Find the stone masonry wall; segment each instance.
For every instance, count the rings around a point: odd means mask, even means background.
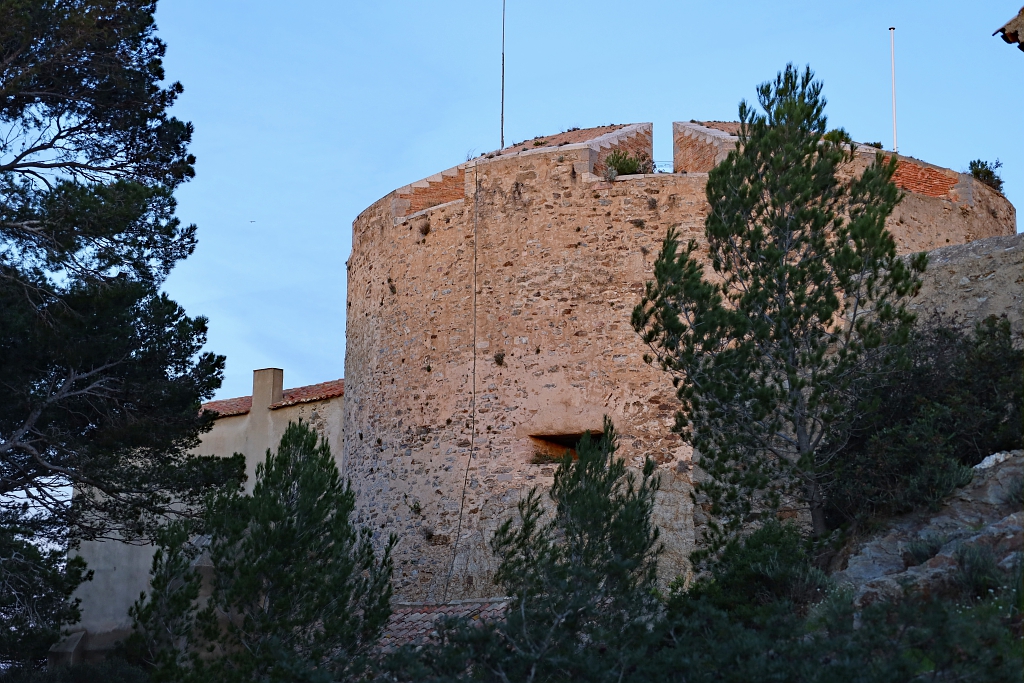
[[[734,147],[738,138],[724,131],[694,123],[674,122],[673,127],[673,150],[674,156],[673,169],[674,173],[690,173],[697,172],[706,173],[725,158]]]
[[[379,544],[391,533],[397,534],[395,589],[399,600],[446,600],[492,596],[495,564],[488,545],[494,531],[531,486],[550,487],[554,467],[532,462],[549,440],[534,438],[600,429],[603,415],[611,416],[620,435],[620,455],[638,466],[646,455],[656,459],[663,479],[655,515],[668,551],[662,563],[663,580],[684,572],[694,536],[689,484],[690,452],[670,430],[677,405],[668,376],[642,363],[644,348],[628,323],[668,226],[677,226],[683,239],[703,240],[706,173],[622,176],[608,183],[595,173],[602,151],[635,138],[650,140],[650,125],[625,127],[585,143],[479,158],[464,165],[464,196],[411,215],[392,192],[355,219],[349,273],[343,470],[357,488],[358,521],[371,525]],[[890,224],[904,253],[945,238],[962,242],[970,231],[1012,235],[1012,207],[1002,198],[984,197],[970,183],[971,201],[911,196],[910,214]]]
[[[1006,315],[1011,325],[1012,334],[1020,344],[1024,339],[1024,233],[1010,236],[999,236],[941,248],[931,251],[921,290],[910,302],[909,307],[917,313],[919,319],[926,319],[933,313],[937,313],[967,329],[990,315]]]

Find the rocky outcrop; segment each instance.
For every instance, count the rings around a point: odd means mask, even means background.
[[[949,497],[941,509],[935,512],[915,512],[896,519],[883,532],[857,544],[852,548],[844,569],[833,575],[837,583],[853,586],[855,603],[862,606],[881,598],[898,597],[903,591],[903,586],[911,586],[926,594],[941,593],[949,589],[958,569],[957,557],[959,549],[972,546],[990,549],[1001,568],[1009,572],[1021,560],[1024,543],[1024,512],[1020,502],[1021,483],[1024,472],[1024,451],[1017,450],[993,454],[975,467],[972,481]],[[931,544],[935,552],[931,558],[921,558],[922,547]]]
[[[937,249],[928,253],[928,268],[922,276],[922,286],[918,294],[910,300],[908,307],[917,314],[919,320],[926,320],[934,313],[968,330],[989,315],[1006,316],[1010,322],[1013,335],[1019,341],[1024,334],[1024,233],[1011,236],[1000,236]]]

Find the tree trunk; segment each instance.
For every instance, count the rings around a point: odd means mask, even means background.
[[[817,538],[824,536],[827,532],[824,504],[823,498],[819,484],[815,482],[810,485],[809,495],[811,519],[813,536]]]

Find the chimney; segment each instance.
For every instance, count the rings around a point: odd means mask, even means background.
[[[253,413],[259,409],[267,409],[270,405],[280,402],[283,397],[283,369],[276,368],[254,369],[253,378],[252,409]]]

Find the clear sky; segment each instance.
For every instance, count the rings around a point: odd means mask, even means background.
[[[174,114],[195,124],[196,178],[178,192],[180,218],[200,226],[197,252],[174,270],[165,287],[188,311],[210,317],[209,349],[228,356],[226,378],[218,398],[250,394],[253,368],[283,367],[286,388],[344,376],[346,262],[351,248],[351,223],[361,210],[390,191],[498,147],[501,0],[335,2],[308,0],[163,0],[156,15],[161,37],[167,42],[166,73],[186,86]],[[1006,195],[1020,210],[1024,203],[1024,54],[990,34],[1015,14],[1021,0],[833,2],[787,0],[736,2],[609,2],[602,0],[508,0],[506,38],[506,142],[606,123],[654,122],[655,159],[670,160],[672,120],[736,120],[737,103],[788,63],[810,64],[824,82],[831,125],[846,127],[855,140],[892,146],[889,26],[896,26],[898,131],[900,152],[961,171],[971,159],[1001,160]]]

